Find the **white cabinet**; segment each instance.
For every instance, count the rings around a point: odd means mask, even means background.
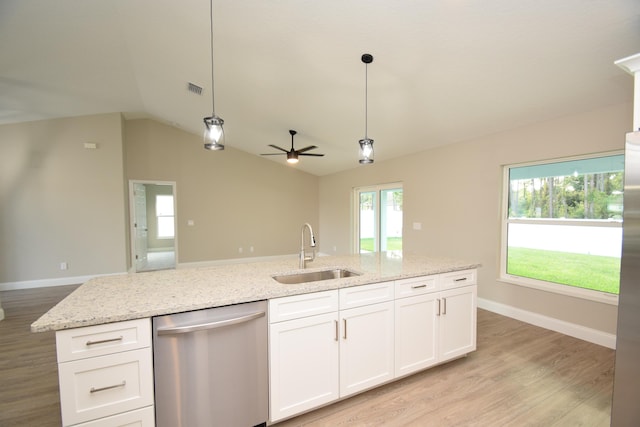
[[[438,303],[436,294],[432,293],[395,300],[395,376],[400,377],[424,369],[437,363],[438,359],[438,341],[438,324],[436,316]]]
[[[477,293],[476,286],[467,286],[446,291],[443,291],[439,294],[441,306],[441,314],[439,317],[439,360],[444,361],[452,359],[466,354],[476,349],[476,307]]]
[[[476,346],[476,273],[474,269],[431,276],[400,280],[396,282],[395,321],[395,376],[400,377],[463,355],[475,350]]]
[[[61,408],[63,425],[107,425],[112,426],[127,425],[154,426],[153,409],[153,375],[150,319],[136,320],[60,331],[56,332]]]
[[[269,331],[270,401],[270,420],[276,421],[333,401],[339,399],[339,365],[338,290],[273,299],[269,301],[270,326]]]
[[[385,282],[376,284],[340,289],[340,397],[344,397],[388,381],[394,378],[394,327],[393,282]],[[344,306],[353,308],[343,310]]]
[[[386,282],[269,300],[270,332],[269,342],[270,372],[270,421],[275,422],[460,356],[476,349],[476,269]]]
[[[364,389],[369,388],[393,378],[393,282],[279,298],[269,301],[270,325],[269,334],[270,398],[270,420],[274,422],[330,402]],[[338,311],[343,305],[351,308]]]
[[[394,356],[393,301],[381,303],[354,308],[340,312],[341,333],[340,352],[340,397],[344,397],[388,381],[394,378]]]
[[[466,354],[476,349],[477,311],[477,269],[442,274],[438,277],[440,293],[439,322],[439,361],[446,361]]]

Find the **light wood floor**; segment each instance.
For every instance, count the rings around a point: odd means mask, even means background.
[[[479,309],[478,314],[478,350],[465,358],[437,367],[279,424],[276,427],[305,426],[527,426],[561,427],[572,426],[609,426],[613,375],[614,351]],[[75,286],[1,292],[1,298],[7,319],[0,322],[0,426],[60,426],[54,334],[50,333],[30,334],[29,325],[49,308],[73,290]]]

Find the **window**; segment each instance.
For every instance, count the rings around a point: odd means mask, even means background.
[[[364,187],[354,189],[355,223],[355,252],[360,253],[388,251],[402,251],[403,191],[401,183]]]
[[[549,290],[590,299],[609,301],[604,295],[614,296],[618,294],[622,235],[622,202],[624,158],[621,153],[504,167],[504,203],[501,277],[510,282]]]
[[[174,225],[175,227],[174,218],[174,200],[172,195],[156,195],[156,214],[158,227],[157,228],[157,239],[169,239],[174,238],[175,232]]]

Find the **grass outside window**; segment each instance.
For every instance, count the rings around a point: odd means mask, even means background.
[[[619,294],[620,259],[615,257],[601,256],[515,247],[508,247],[508,274],[594,290],[614,294]]]
[[[387,251],[395,251],[402,250],[402,237],[388,237],[387,240]],[[370,252],[375,252],[374,243],[374,238],[361,238],[360,241],[360,247],[361,251]]]

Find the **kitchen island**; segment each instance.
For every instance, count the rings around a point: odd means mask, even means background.
[[[357,276],[298,284],[281,284],[271,276],[299,272],[298,259],[294,257],[273,261],[232,264],[203,268],[194,268],[105,276],[89,280],[32,324],[31,332],[41,332],[82,327],[222,306],[341,288],[476,268],[480,264],[461,260],[413,255],[401,255],[389,252],[341,256],[318,256],[305,271],[325,270],[331,268],[341,268],[361,273]]]
[[[183,413],[181,404],[173,408],[170,403],[194,400],[187,397],[202,387],[196,384],[207,378],[211,384],[222,384],[211,376],[230,371],[243,354],[253,355],[240,372],[256,370],[257,386],[236,399],[241,407],[246,397],[255,394],[258,417],[249,424],[279,421],[472,352],[476,347],[477,263],[451,259],[389,253],[318,257],[304,270],[297,268],[298,258],[288,256],[279,260],[99,277],[89,280],[31,325],[32,332],[55,331],[63,426],[95,427],[129,425],[151,426],[181,424],[170,420],[203,411],[203,419],[219,419],[224,413],[212,411],[206,396],[201,403]],[[222,346],[229,351],[210,351],[229,335],[221,335],[204,345],[189,338],[172,337],[161,349],[159,335],[196,331],[199,336],[217,337],[203,330],[242,323],[262,317],[261,326],[246,326],[251,339],[235,338],[231,342],[263,342],[262,350],[231,350],[231,344]],[[340,270],[346,277],[317,280],[289,284],[294,276]],[[223,320],[211,311],[253,309],[258,303],[262,308],[246,315]],[[210,311],[212,321],[175,325],[176,316],[200,316]],[[213,354],[225,358],[224,369],[209,370]],[[166,373],[161,360],[171,367],[181,360],[180,375]],[[157,325],[165,315],[172,315],[166,326]],[[188,375],[195,358],[201,361],[193,367],[195,375]],[[179,385],[166,385],[168,379],[179,379]],[[239,413],[220,405],[226,415]],[[170,391],[179,395],[167,398]],[[229,424],[247,424],[236,420]]]

